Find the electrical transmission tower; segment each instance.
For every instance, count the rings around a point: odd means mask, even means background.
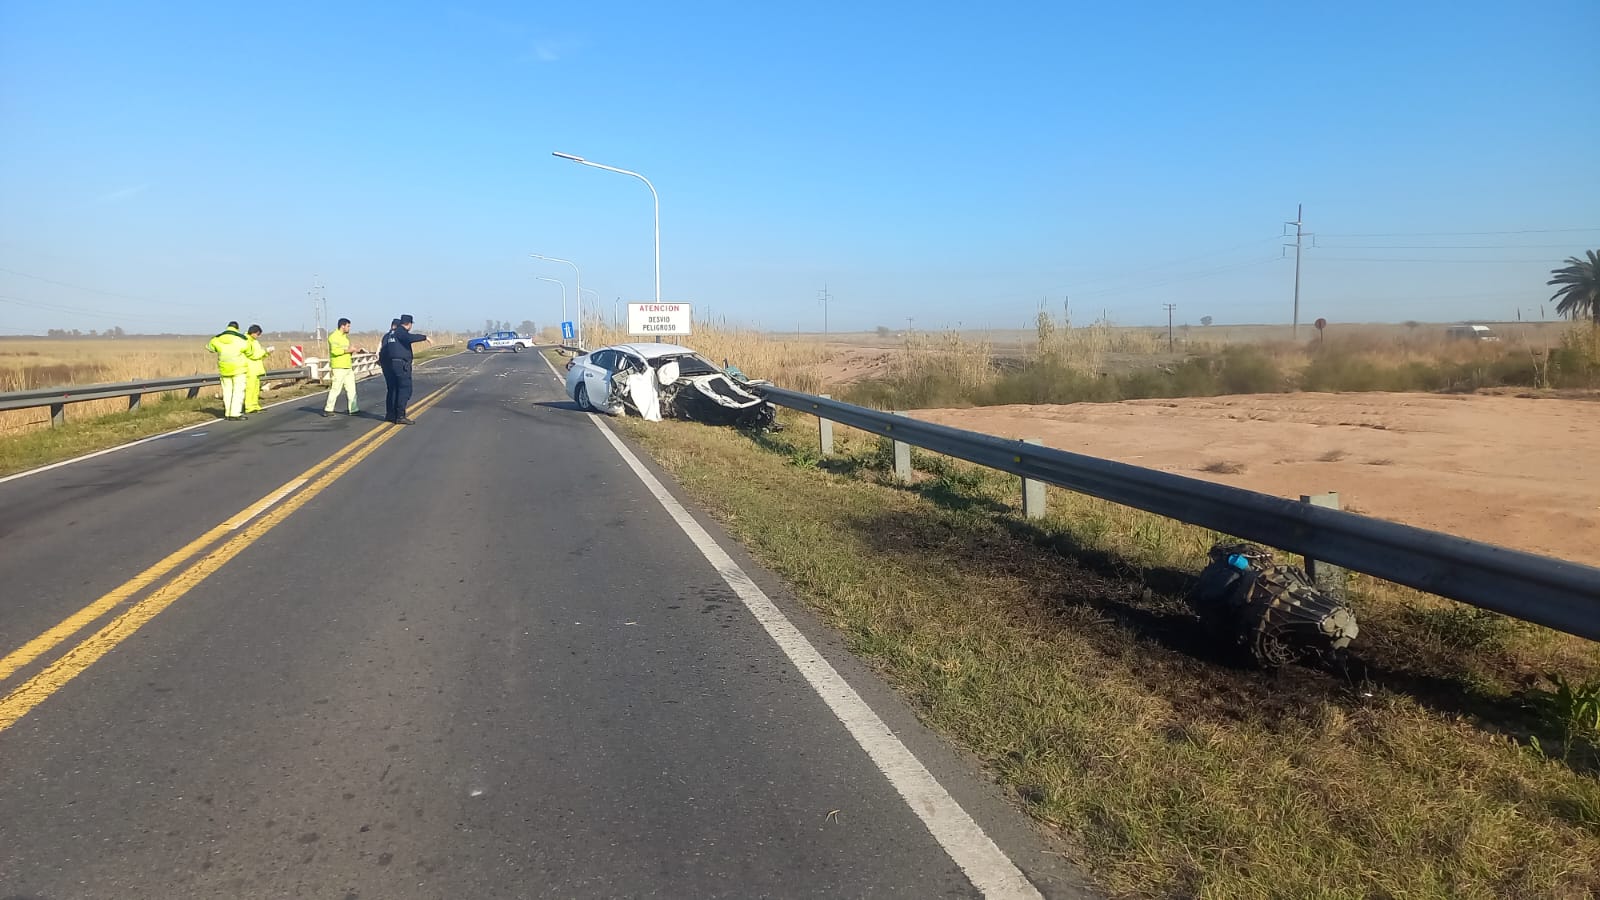
[[[316,340],[320,342],[326,340],[327,335],[325,330],[327,317],[325,297],[323,293],[323,287],[318,276],[313,275],[314,284],[311,290],[307,292],[312,301],[316,330]]]
[[[1173,319],[1173,314],[1177,304],[1167,303],[1169,304],[1163,304],[1169,316],[1169,353],[1174,352]]]

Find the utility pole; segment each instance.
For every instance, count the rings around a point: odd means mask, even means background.
[[[1163,306],[1169,314],[1169,353],[1174,352],[1173,323],[1173,314],[1177,304],[1168,303]]]
[[[831,295],[828,290],[826,283],[825,287],[819,291],[819,299],[824,309],[824,335],[829,334],[828,308],[831,300]]]
[[[1297,217],[1295,221],[1285,223],[1285,230],[1290,224],[1296,228],[1294,247],[1296,251],[1292,331],[1292,338],[1298,340],[1299,305],[1303,238],[1307,235],[1303,230],[1303,204],[1297,204]]]
[[[912,332],[913,328],[914,317],[908,316],[906,320],[908,324],[907,329],[908,334]]]

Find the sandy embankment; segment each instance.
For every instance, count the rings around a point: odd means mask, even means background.
[[[1012,406],[916,412],[919,418],[1010,438],[1041,437],[1047,445],[1287,497],[1338,491],[1345,509],[1460,536],[1600,566],[1600,402],[1577,400],[1464,395],[1365,393],[1337,394],[1301,393],[1043,406]],[[1205,468],[1240,468],[1234,475]]]

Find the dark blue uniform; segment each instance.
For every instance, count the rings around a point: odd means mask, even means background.
[[[379,353],[387,387],[386,406],[386,421],[395,422],[405,418],[412,393],[412,370],[413,354],[411,344],[426,340],[426,335],[417,334],[402,328],[396,328],[384,336]]]

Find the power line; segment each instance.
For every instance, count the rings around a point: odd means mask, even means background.
[[[30,300],[9,295],[0,295],[0,301],[30,308],[81,316],[92,316],[121,321],[153,323],[165,323],[183,321],[180,317],[152,317],[124,312],[115,312]]]
[[[1449,250],[1518,249],[1570,249],[1573,245],[1569,243],[1548,245],[1514,244],[1458,245],[1423,244],[1419,245],[1360,245],[1314,244],[1314,249],[1352,249],[1375,250],[1398,250],[1402,249]]]
[[[1579,228],[1531,229],[1500,231],[1450,232],[1401,232],[1379,233],[1327,233],[1328,237],[1430,237],[1498,236],[1502,235],[1600,232],[1600,226]]]
[[[96,294],[143,303],[157,303],[194,309],[211,309],[211,307],[205,307],[192,304],[185,304],[164,300],[154,300],[150,298],[134,296],[52,279],[6,268],[0,268],[0,273],[8,274],[53,285]]]
[[[1325,257],[1318,255],[1318,262],[1355,262],[1400,263],[1476,264],[1480,263],[1499,264],[1530,263],[1547,264],[1551,261],[1547,258],[1527,259],[1477,259],[1473,258],[1457,259],[1435,258],[1396,258],[1374,257]]]
[[[1099,282],[1114,281],[1140,277],[1151,273],[1202,260],[1210,259],[1239,250],[1279,241],[1278,236],[1255,240],[1203,253],[1113,273],[1070,279],[1075,288]],[[1110,271],[1101,268],[1101,272]]]
[[[1110,296],[1211,277],[1216,275],[1279,261],[1281,256],[1272,256],[1228,264],[1214,268],[1172,275],[1153,282],[1146,282],[1125,287],[1111,288],[1072,294],[1081,298],[1096,298]]]

